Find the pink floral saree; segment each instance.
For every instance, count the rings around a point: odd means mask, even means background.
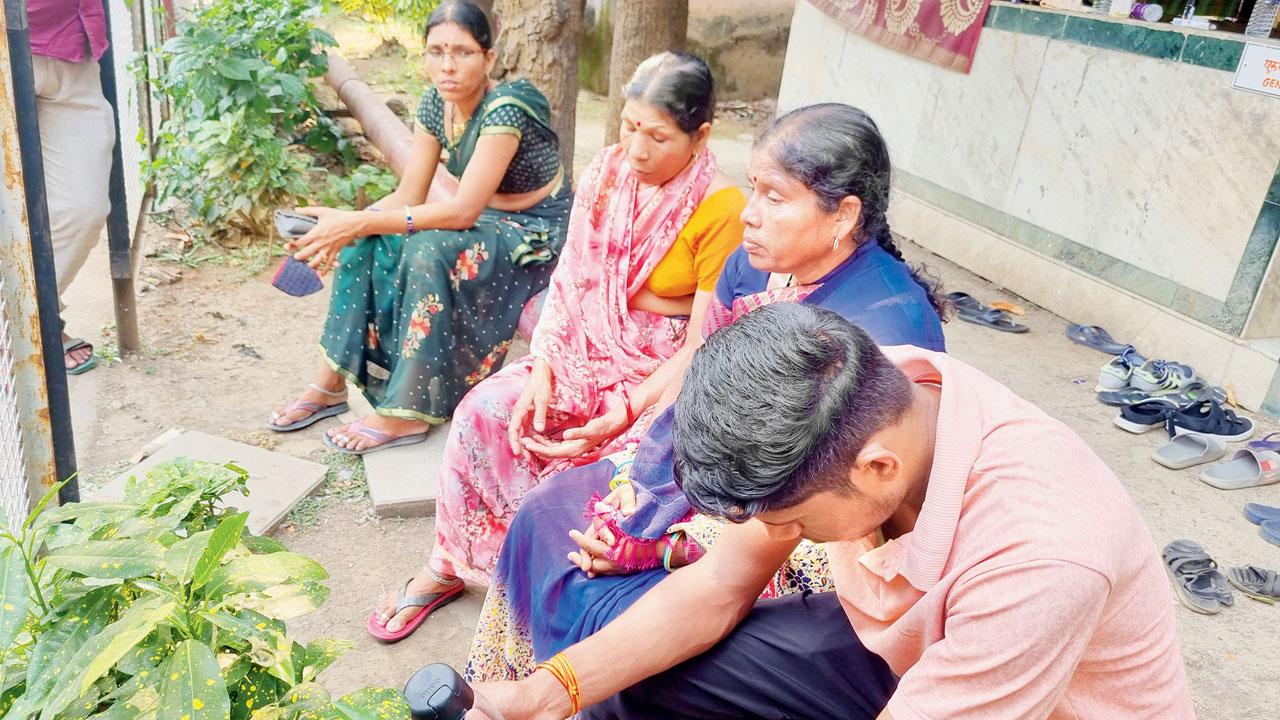
[[[551,462],[512,455],[506,441],[511,410],[527,382],[535,357],[551,365],[555,384],[545,435],[552,439],[627,402],[630,391],[677,351],[684,340],[686,321],[628,308],[628,301],[642,287],[704,197],[717,169],[712,153],[702,151],[685,170],[659,188],[642,188],[619,145],[604,148],[587,168],[577,190],[565,244],[531,343],[531,355],[511,364],[474,387],[456,409],[445,450],[437,500],[435,548],[429,561],[433,570],[487,585],[507,528],[525,494],[553,472],[612,452],[629,437],[640,438],[653,413],[643,414],[631,429],[580,459]]]

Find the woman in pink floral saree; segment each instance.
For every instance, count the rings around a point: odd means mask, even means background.
[[[531,354],[479,383],[457,407],[446,445],[436,509],[436,543],[426,567],[394,596],[387,596],[367,621],[371,635],[392,642],[409,635],[431,611],[458,597],[466,580],[486,585],[510,521],[526,493],[555,471],[598,458],[639,439],[667,389],[677,383],[701,335],[685,332],[688,322],[700,323],[725,258],[741,241],[740,213],[746,198],[719,173],[713,154],[705,147],[715,100],[710,72],[701,59],[666,52],[642,63],[629,85],[619,144],[602,149],[584,173],[576,194],[565,245],[531,341]],[[688,275],[686,292],[673,299],[665,290],[671,275]]]

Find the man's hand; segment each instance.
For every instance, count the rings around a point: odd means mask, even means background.
[[[520,682],[496,682],[476,683],[472,685],[475,696],[474,708],[466,714],[466,720],[561,720],[569,715],[571,709],[566,691],[548,671],[540,670]]]

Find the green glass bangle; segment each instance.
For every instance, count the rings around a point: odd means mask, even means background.
[[[683,532],[682,530],[676,530],[671,536],[663,555],[663,568],[669,573],[673,572],[670,562],[675,546]]]

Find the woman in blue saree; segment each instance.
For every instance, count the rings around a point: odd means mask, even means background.
[[[753,193],[742,216],[745,229],[743,245],[726,261],[703,332],[708,335],[756,308],[775,302],[804,302],[831,309],[864,328],[881,345],[910,344],[937,351],[945,350],[936,288],[910,269],[896,248],[885,217],[890,189],[890,164],[887,148],[874,122],[860,110],[841,104],[822,104],[796,110],[776,120],[760,139],[750,168]],[[503,546],[468,663],[468,676],[475,680],[520,679],[532,672],[537,662],[590,635],[618,615],[675,567],[696,560],[717,537],[719,524],[695,514],[674,480],[672,468],[672,412],[669,408],[654,422],[640,446],[552,477],[526,497]],[[828,587],[822,547],[804,543],[765,590],[764,597]],[[582,526],[584,517],[592,521],[585,534],[570,530]],[[677,386],[664,399],[673,401]]]

